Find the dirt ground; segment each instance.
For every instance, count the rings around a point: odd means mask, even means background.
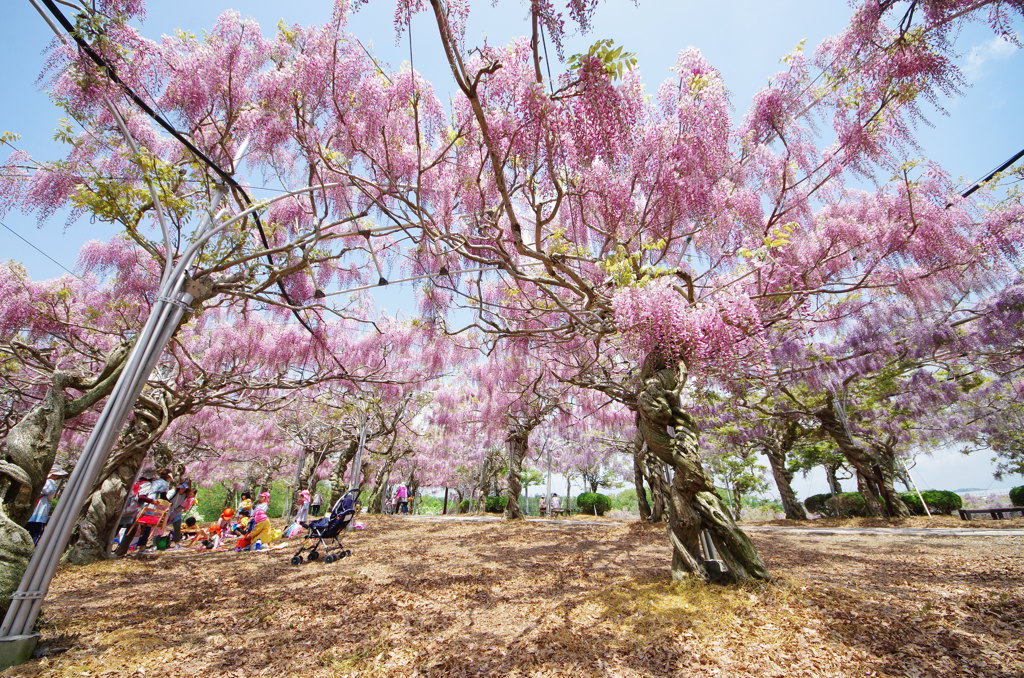
[[[778,582],[754,586],[728,587],[669,581],[669,550],[663,526],[439,522],[399,517],[375,517],[345,540],[354,555],[337,563],[290,565],[291,549],[249,553],[165,553],[60,570],[44,606],[41,649],[49,654],[7,672],[18,676],[611,676],[1023,676],[1024,668],[1024,537],[811,536],[762,531],[751,535]]]

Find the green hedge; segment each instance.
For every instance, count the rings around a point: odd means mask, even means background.
[[[812,495],[804,500],[804,505],[809,512],[828,517],[865,517],[865,502],[860,492],[845,492],[834,497],[829,494]],[[933,514],[951,514],[963,506],[961,497],[954,492],[942,490],[926,490],[921,493]],[[916,492],[908,492],[900,495],[913,515],[926,515]]]
[[[604,515],[607,511],[611,509],[611,499],[607,496],[603,494],[590,492],[586,492],[577,496],[575,500],[577,511],[580,513],[594,515]]]
[[[827,493],[808,496],[803,502],[806,509],[809,513],[813,513],[825,517],[835,517],[834,509],[826,502],[832,499],[833,494]]]
[[[833,509],[833,515],[840,517],[863,517],[866,515],[864,497],[858,492],[844,492],[830,499],[825,503]]]
[[[954,492],[943,490],[927,490],[920,492],[932,514],[951,514],[963,506],[962,498]],[[907,505],[913,515],[926,515],[916,492],[907,492],[900,495],[903,500]]]
[[[1009,492],[1010,500],[1013,506],[1024,506],[1024,485],[1012,488]]]
[[[503,513],[507,502],[507,497],[503,496],[487,496],[485,504],[485,511],[489,513]]]

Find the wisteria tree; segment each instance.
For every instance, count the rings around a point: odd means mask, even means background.
[[[156,262],[173,263],[168,253],[191,242],[202,249],[192,277],[209,281],[209,290],[278,306],[312,324],[303,307],[327,305],[346,284],[386,284],[392,266],[423,278],[423,309],[435,317],[462,303],[480,330],[542,344],[559,379],[604,393],[634,411],[643,449],[673,469],[668,491],[674,577],[713,575],[699,535],[708,531],[731,581],[769,577],[756,551],[723,507],[701,462],[697,422],[689,411],[694,386],[727,390],[735,378],[769,377],[775,361],[820,374],[819,385],[830,386],[828,367],[802,348],[809,338],[845,332],[846,319],[898,297],[922,308],[943,305],[952,294],[971,295],[986,272],[1015,265],[1020,238],[1020,201],[985,210],[958,197],[941,168],[906,163],[921,103],[956,90],[959,75],[949,53],[958,26],[986,16],[1001,33],[1022,7],[1016,2],[865,2],[855,8],[852,25],[809,57],[796,50],[738,123],[731,119],[726,83],[695,49],[680,54],[675,75],[650,97],[625,52],[601,41],[545,79],[544,35],[560,55],[565,19],[551,3],[530,3],[531,35],[504,47],[466,45],[463,32],[468,7],[432,2],[398,2],[396,24],[402,31],[414,11],[431,11],[459,93],[448,115],[425,82],[409,68],[385,75],[342,30],[347,6],[340,3],[331,24],[320,28],[282,27],[272,41],[230,12],[203,40],[185,35],[148,42],[126,21],[139,4],[99,3],[103,12],[83,16],[79,36],[93,52],[60,51],[54,91],[75,118],[88,124],[65,163],[42,168],[34,182],[9,190],[5,203],[47,211],[68,201],[119,223]],[[110,65],[129,89],[148,92],[196,148],[187,152],[134,108],[119,115],[105,103],[124,92],[95,61]],[[258,221],[236,177],[243,173],[287,190]],[[211,211],[224,236],[207,242],[190,230],[190,218]],[[568,17],[585,29],[597,2],[569,2]],[[851,188],[855,175],[899,178],[868,191]],[[168,210],[156,227],[147,222],[158,197]],[[332,307],[337,314],[357,315],[359,308]],[[209,205],[230,205],[231,220]]]
[[[738,125],[731,122],[725,84],[695,50],[681,54],[676,75],[650,102],[623,52],[598,44],[551,83],[542,76],[542,29],[559,45],[562,17],[549,5],[531,4],[533,36],[504,47],[464,45],[464,15],[430,3],[461,99],[454,106],[462,180],[447,180],[418,209],[430,235],[469,262],[501,269],[488,286],[475,279],[447,291],[472,298],[480,309],[476,324],[493,332],[544,336],[589,372],[576,379],[615,393],[635,411],[646,448],[674,469],[670,507],[675,575],[706,574],[698,535],[709,530],[732,579],[765,578],[767,573],[750,544],[725,513],[700,464],[696,425],[680,399],[690,373],[706,383],[754,372],[815,333],[838,332],[849,315],[899,295],[925,306],[996,265],[1012,264],[1019,239],[1020,206],[1014,202],[988,212],[956,197],[950,180],[937,167],[908,165],[906,152],[922,102],[955,90],[959,76],[950,58],[950,37],[959,25],[986,13],[999,31],[1006,31],[1007,14],[1021,8],[1007,3],[865,3],[857,7],[849,30],[822,45],[812,60],[796,50]],[[854,190],[845,181],[856,173],[900,177],[872,191]],[[459,194],[464,220],[454,220],[447,186],[471,186]],[[400,3],[396,22],[401,30],[410,12],[426,9],[425,4]],[[570,16],[585,25],[594,5],[572,4]],[[979,236],[992,244],[978,249]]]

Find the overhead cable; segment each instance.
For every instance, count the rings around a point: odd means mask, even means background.
[[[251,207],[254,203],[243,187],[227,172],[205,154],[146,103],[133,89],[118,76],[114,68],[81,37],[76,29],[56,5],[54,0],[41,0],[59,23],[72,37],[81,49],[97,66],[101,68],[110,80],[121,88],[128,98],[138,106],[151,118],[215,173],[239,195],[247,207]],[[253,211],[252,215],[264,248],[270,249],[270,244],[258,214]],[[291,306],[295,306],[284,286],[283,281],[279,280],[277,286],[286,302]],[[300,323],[312,334],[312,329],[302,316],[293,307],[292,312]],[[275,265],[269,252],[266,257],[271,266]]]

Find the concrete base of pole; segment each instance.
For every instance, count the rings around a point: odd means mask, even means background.
[[[39,634],[30,634],[4,637],[0,637],[0,670],[12,667],[21,664],[30,659],[39,639]]]

